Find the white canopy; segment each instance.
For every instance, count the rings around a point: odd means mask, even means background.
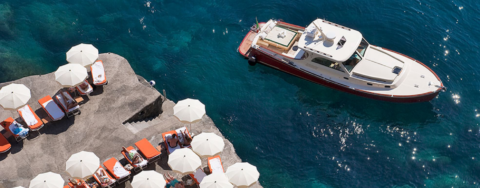
[[[241,162],[243,163],[237,163],[229,167],[228,168],[226,174],[229,179],[230,182],[236,186],[250,186],[259,180],[259,175],[260,175],[256,167],[246,162]]]
[[[187,148],[180,148],[182,149],[177,149],[172,153],[169,156],[168,160],[168,164],[172,169],[174,171],[181,174],[190,174],[195,172],[201,165],[201,161],[198,155],[195,154],[191,149]]]
[[[72,177],[81,179],[85,178],[94,174],[99,167],[100,165],[100,161],[98,157],[92,152],[91,152],[82,151],[75,154],[74,154],[67,160],[66,165],[66,170]]]
[[[78,64],[68,64],[66,65],[60,66],[55,73],[55,77],[56,81],[62,85],[64,87],[73,87],[81,84],[87,77],[87,72],[86,68]]]
[[[78,45],[71,48],[67,53],[67,60],[69,63],[78,64],[85,67],[89,66],[95,62],[98,58],[98,49],[93,46],[94,45],[88,44],[83,44],[83,43]]]
[[[202,133],[194,137],[192,143],[191,143],[193,151],[202,157],[208,157],[216,155],[223,151],[225,144],[223,139],[219,136],[213,133]]]
[[[9,110],[15,110],[23,106],[28,102],[31,97],[31,94],[30,89],[28,89],[25,85],[21,84],[13,84],[13,83],[8,85],[1,88],[0,91],[0,104],[4,109]]]
[[[205,177],[200,184],[200,188],[233,188],[233,186],[229,181],[228,177],[223,173],[214,173]]]
[[[205,105],[198,100],[188,98],[186,99],[178,102],[174,107],[174,114],[180,121],[188,123],[192,123],[196,121],[201,120],[202,118],[205,114]]]
[[[159,174],[159,173],[152,170],[146,170],[134,176],[133,180],[132,180],[131,184],[133,188],[163,188],[166,186],[166,182],[162,174]]]
[[[65,182],[64,181],[62,177],[58,174],[51,172],[46,172],[48,173],[43,173],[38,175],[33,179],[30,181],[30,185],[29,188],[63,188]]]

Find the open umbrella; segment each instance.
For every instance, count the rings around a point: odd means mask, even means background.
[[[48,173],[43,173],[38,175],[33,179],[30,181],[30,185],[29,188],[63,188],[64,183],[65,183],[62,177],[58,174],[51,172],[46,172]]]
[[[1,88],[0,91],[0,104],[4,109],[9,110],[15,110],[23,106],[28,102],[31,97],[31,94],[30,89],[28,89],[25,85],[21,84],[13,84],[13,83],[8,85]]]
[[[71,48],[66,54],[67,58],[66,58],[69,63],[78,64],[82,66],[87,67],[94,63],[98,58],[98,49],[93,46],[94,45],[88,44],[84,44],[82,43]]]
[[[192,143],[191,143],[193,151],[202,157],[207,157],[216,155],[221,152],[223,151],[225,144],[223,139],[219,136],[213,133],[202,133],[194,137]]]
[[[74,154],[67,160],[66,165],[66,170],[72,177],[77,178],[83,179],[94,174],[99,167],[100,165],[100,161],[98,157],[93,153],[91,152],[82,151],[75,154]]]
[[[66,65],[60,66],[55,73],[55,77],[56,81],[62,85],[64,87],[73,87],[81,84],[87,77],[87,72],[86,68],[78,64],[68,64]]]
[[[200,184],[200,188],[233,188],[233,186],[229,181],[228,177],[223,173],[214,173],[205,177]]]
[[[172,153],[169,156],[168,160],[168,164],[171,168],[174,171],[181,174],[187,174],[194,173],[201,165],[201,161],[198,155],[195,154],[191,149],[187,148],[180,148],[182,149],[177,149]]]
[[[226,174],[229,179],[230,182],[236,186],[250,186],[256,182],[258,181],[260,175],[256,167],[246,162],[241,162],[243,163],[237,163],[229,167],[228,168]]]
[[[159,174],[159,173],[152,170],[146,170],[134,176],[133,180],[132,180],[131,184],[133,188],[163,188],[166,186],[166,182],[162,174]]]
[[[202,118],[205,114],[205,105],[198,100],[188,98],[186,99],[178,102],[174,107],[174,114],[181,122],[188,123],[193,123],[202,119]]]

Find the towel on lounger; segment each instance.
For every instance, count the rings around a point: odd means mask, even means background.
[[[19,109],[21,111],[23,120],[25,121],[28,126],[31,126],[37,124],[38,122],[34,115],[30,109],[28,105],[25,105],[25,106]]]
[[[117,161],[114,166],[113,169],[115,175],[121,178],[125,177],[131,174]]]
[[[28,134],[28,129],[24,128],[23,126],[19,124],[15,121],[9,126],[9,128],[13,134],[20,136],[21,138],[25,138]]]
[[[224,173],[222,165],[220,160],[218,159],[220,158],[213,158],[215,159],[210,159],[209,161],[211,166],[210,167],[212,168],[212,172],[210,173]]]
[[[93,81],[93,84],[97,84],[103,82],[105,79],[105,73],[103,65],[104,64],[100,62],[96,62],[92,65],[91,69]]]

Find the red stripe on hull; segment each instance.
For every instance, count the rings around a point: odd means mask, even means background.
[[[422,102],[431,100],[437,96],[440,90],[440,89],[435,92],[431,92],[418,95],[410,96],[393,96],[389,95],[377,94],[366,91],[356,89],[351,89],[346,86],[340,84],[335,82],[325,80],[300,70],[280,61],[262,53],[253,48],[251,50],[251,55],[255,56],[258,62],[279,70],[310,81],[319,84],[338,90],[353,94],[364,97],[373,99],[394,102],[405,103]]]

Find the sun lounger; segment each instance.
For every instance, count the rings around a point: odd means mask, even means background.
[[[201,168],[199,168],[194,172],[196,173],[190,174],[189,174],[192,179],[199,185],[200,185],[200,184],[207,175],[206,174]]]
[[[119,184],[124,182],[128,180],[130,177],[130,171],[126,170],[123,166],[118,160],[113,157],[111,158],[103,163],[103,164],[109,173],[115,177],[115,178]]]
[[[107,172],[101,165],[98,170],[97,171],[97,172],[102,171],[104,172],[102,173],[104,173],[106,177],[110,179],[110,183],[109,184],[104,186],[104,184],[103,186],[100,180],[101,177],[98,177],[96,173],[95,172],[93,176],[94,178],[102,188],[111,187],[113,187],[116,182],[116,180],[109,175],[111,174],[107,173]]]
[[[39,118],[29,105],[25,105],[25,106],[18,109],[17,111],[23,120],[27,125],[31,131],[39,131],[44,125],[40,118]]]
[[[163,133],[162,134],[163,139],[166,146],[167,150],[169,154],[176,150],[181,148],[180,145],[176,145],[178,146],[173,148],[169,146],[167,140],[171,138],[172,135],[176,133],[178,137],[180,142],[183,143],[184,141],[183,135],[182,132],[186,132],[189,137],[191,137],[189,132],[187,128],[185,127],[181,127],[181,128],[174,130]],[[188,148],[191,148],[191,146],[188,146]]]
[[[210,170],[211,173],[225,173],[224,170],[221,160],[220,156],[218,155],[217,155],[213,157],[208,157],[208,166]]]
[[[52,121],[57,121],[62,119],[65,115],[65,114],[60,108],[53,100],[50,95],[48,95],[43,98],[39,100],[38,101],[38,102],[47,113],[49,117],[50,117]]]
[[[80,179],[75,179],[78,181],[82,183],[84,187],[85,188],[90,188],[90,186],[88,186],[88,185],[85,181]],[[70,182],[68,182],[68,186],[71,188],[76,188],[76,186],[75,186]]]
[[[93,93],[93,87],[85,80],[82,82],[88,86],[86,90],[84,90],[79,86],[81,85],[77,86],[76,87],[76,88],[81,95],[86,95],[91,93],[92,91]]]
[[[11,149],[11,145],[8,141],[3,135],[4,134],[0,134],[0,153],[4,153],[10,150]]]
[[[64,111],[67,115],[67,117],[71,117],[71,116],[80,114],[80,107],[76,102],[71,96],[68,92],[64,91],[62,91],[63,93],[63,95],[59,94],[56,95],[57,100]],[[66,106],[64,99],[63,101],[63,96],[64,94],[67,98],[67,101],[71,101],[77,104],[76,105],[76,106],[72,108],[68,109],[67,108],[67,104]]]
[[[143,156],[148,160],[148,163],[152,163],[160,159],[161,153],[161,152],[156,149],[146,138],[143,138],[143,139],[135,143],[135,145]]]
[[[11,117],[8,118],[0,123],[4,129],[8,131],[11,135],[12,134],[17,142],[22,140],[26,138],[28,135],[28,129],[22,127],[24,126],[22,125],[17,122]]]
[[[141,170],[147,166],[148,162],[147,160],[142,157],[142,162],[138,163],[133,163],[133,159],[130,158],[129,154],[122,150],[121,152],[125,159],[133,166],[135,171],[137,172]],[[130,146],[126,148],[129,151],[137,152],[138,153],[136,149],[134,147]]]
[[[95,85],[104,85],[108,84],[108,82],[106,78],[105,71],[102,60],[98,60],[93,64],[91,66],[91,72],[94,86]]]

